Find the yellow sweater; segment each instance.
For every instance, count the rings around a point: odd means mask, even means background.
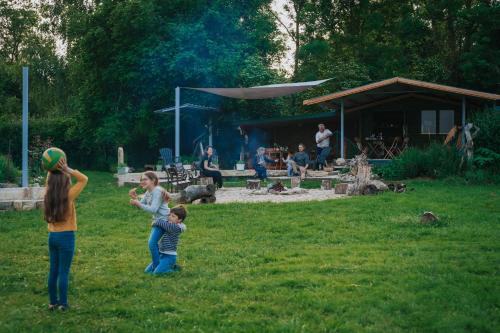
[[[73,170],[72,176],[76,178],[77,182],[71,187],[69,191],[68,198],[69,204],[68,217],[63,221],[52,223],[48,223],[48,228],[49,232],[77,231],[76,214],[75,204],[74,202],[86,185],[89,178],[77,170]]]

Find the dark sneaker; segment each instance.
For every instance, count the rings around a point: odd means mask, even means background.
[[[182,267],[180,265],[176,264],[175,263],[172,267],[173,271],[181,271],[182,269]]]
[[[59,305],[57,308],[59,311],[64,312],[69,310],[69,305]]]

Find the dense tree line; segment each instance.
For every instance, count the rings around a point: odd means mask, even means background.
[[[289,0],[283,10],[290,19],[287,23],[271,9],[271,0],[171,0],[55,0],[50,2],[22,0],[0,0],[0,130],[2,138],[0,154],[11,153],[15,160],[19,161],[21,98],[21,66],[30,66],[30,107],[31,135],[53,138],[55,144],[74,152],[76,162],[86,167],[103,168],[115,163],[115,153],[117,145],[124,145],[136,164],[147,162],[147,156],[155,156],[158,147],[166,145],[173,131],[171,118],[154,114],[152,110],[173,104],[175,86],[248,86],[281,82],[333,78],[331,82],[320,88],[289,99],[270,100],[253,102],[223,99],[203,94],[186,94],[186,100],[222,108],[221,121],[231,122],[234,118],[310,112],[301,107],[300,101],[308,97],[396,76],[405,77],[498,93],[500,73],[500,4],[496,1],[454,0],[381,0]],[[290,78],[273,68],[283,55],[286,36],[293,39],[294,66]],[[286,26],[286,34],[280,33],[279,26]],[[65,44],[65,53],[58,45]]]

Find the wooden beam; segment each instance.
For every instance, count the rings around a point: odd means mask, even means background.
[[[456,101],[454,101],[450,99],[433,96],[429,96],[418,94],[410,94],[414,97],[420,99],[435,101],[452,104],[458,106],[460,105],[460,103]]]
[[[368,108],[370,107],[388,103],[408,98],[409,98],[414,94],[404,94],[404,95],[393,97],[385,98],[385,99],[370,103],[362,105],[356,106],[357,107],[347,109],[346,112],[351,112]]]
[[[309,99],[303,101],[303,105],[310,105],[340,98],[369,91],[394,84],[397,84],[426,89],[470,97],[494,101],[500,100],[500,95],[496,94],[482,92],[466,89],[421,81],[397,77],[389,79],[350,89],[330,94]]]

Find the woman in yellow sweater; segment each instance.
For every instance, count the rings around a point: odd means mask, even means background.
[[[48,240],[50,263],[48,282],[49,297],[50,299],[49,310],[59,309],[64,310],[68,309],[67,293],[70,267],[72,262],[75,244],[75,232],[77,229],[75,203],[74,202],[86,185],[88,180],[86,176],[78,171],[69,168],[65,160],[61,159],[58,164],[58,169],[53,171],[49,171],[47,176],[46,191],[44,201],[44,215],[45,219],[48,224],[49,235]],[[71,186],[71,176],[76,177],[77,183]],[[57,291],[59,286],[59,299]]]

